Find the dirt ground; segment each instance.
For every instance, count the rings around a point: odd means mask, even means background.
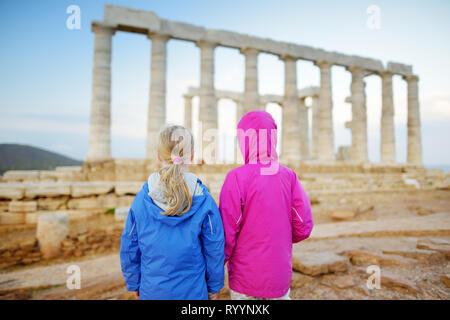
[[[449,281],[450,271],[450,229],[444,232],[440,231],[435,234],[386,236],[367,237],[342,236],[338,238],[318,240],[310,239],[296,246],[295,256],[300,259],[320,253],[328,253],[348,258],[345,270],[326,271],[319,274],[310,274],[294,269],[293,279],[291,285],[291,299],[450,299]],[[0,299],[134,299],[133,293],[126,292],[118,261],[118,252],[110,251],[103,254],[66,259],[61,258],[40,262],[30,266],[18,266],[6,271],[0,272]],[[438,190],[411,190],[387,193],[379,192],[348,194],[320,195],[314,196],[313,213],[316,226],[332,223],[337,225],[345,222],[337,222],[332,219],[332,213],[339,208],[353,210],[356,214],[352,221],[379,221],[396,218],[425,217],[445,212],[450,213],[450,191]],[[1,227],[0,232],[0,248],[35,237],[35,228],[13,227]],[[82,265],[89,271],[89,277],[83,278],[82,288],[78,290],[67,290],[64,279],[68,276],[62,273],[70,262]],[[111,215],[100,215],[89,220],[71,223],[71,233],[80,233],[86,230],[107,228],[117,223]],[[367,285],[367,266],[375,263],[380,265],[382,281],[380,289],[369,289]],[[226,286],[220,294],[220,299],[229,299],[229,292]],[[422,243],[428,244],[428,249],[421,249]],[[31,281],[27,285],[27,277]],[[55,275],[60,272],[59,278]]]

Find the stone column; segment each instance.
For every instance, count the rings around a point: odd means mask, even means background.
[[[193,96],[191,95],[186,95],[188,94],[184,95],[185,104],[184,115],[184,126],[188,129],[192,131],[192,102]]]
[[[94,53],[91,104],[89,138],[89,147],[86,161],[101,161],[111,158],[111,60],[112,38],[115,32],[114,28],[97,24],[92,24],[92,30],[95,34]]]
[[[395,149],[394,115],[393,96],[392,77],[392,73],[386,71],[380,73],[382,81],[382,104],[381,127],[381,140],[380,145],[381,163],[394,163],[396,158]]]
[[[148,36],[151,41],[151,75],[150,94],[147,121],[147,148],[146,157],[152,159],[156,159],[157,145],[159,132],[166,122],[166,91],[167,47],[168,35],[154,33],[150,33]]]
[[[312,112],[312,153],[314,157],[314,158],[318,158],[319,132],[319,97],[317,96],[312,96],[312,102],[311,106]]]
[[[215,95],[214,80],[214,50],[217,44],[215,43],[204,41],[199,41],[196,45],[201,49],[201,69],[199,95],[199,113],[200,127],[199,138],[203,151],[208,144],[215,143],[214,151],[214,155],[217,159],[218,153],[218,139],[217,135],[214,136],[214,140],[212,143],[210,139],[214,132],[210,130],[216,130],[216,135],[218,130],[217,107],[217,103]],[[204,154],[199,156],[200,160],[204,158]],[[205,161],[211,161],[214,159],[208,159]]]
[[[331,72],[332,63],[326,61],[319,61],[315,63],[320,69],[320,86],[318,126],[319,128],[317,150],[318,159],[321,160],[330,161],[335,159],[334,150],[334,134],[333,129],[332,106],[332,95]]]
[[[350,127],[352,133],[351,160],[354,162],[365,162],[368,160],[367,145],[367,116],[365,100],[365,93],[364,91],[365,85],[363,80],[365,73],[362,68],[356,66],[348,68],[352,75],[351,90],[352,116]]]
[[[243,48],[240,52],[245,55],[245,80],[244,105],[244,114],[250,111],[255,110],[260,110],[261,108],[259,99],[258,88],[258,58],[259,50],[252,48]]]
[[[296,59],[288,56],[280,57],[280,59],[284,61],[285,69],[285,90],[282,114],[282,135],[281,156],[284,161],[294,164],[301,159],[301,140],[305,137],[301,137],[300,130],[304,129],[299,127],[300,110],[297,83]]]
[[[308,109],[305,104],[305,98],[301,98],[303,99],[299,99],[299,124],[300,146],[300,150],[301,158],[304,159],[309,158],[310,154],[309,135],[309,128]]]
[[[232,100],[235,102],[236,106],[236,126],[244,115],[244,108],[243,101],[239,100]]]
[[[421,130],[421,125],[419,104],[418,87],[418,82],[419,78],[415,75],[411,75],[403,78],[407,81],[408,89],[407,87],[408,101],[408,116],[407,125],[408,129],[407,148],[407,163],[422,166],[422,153]]]

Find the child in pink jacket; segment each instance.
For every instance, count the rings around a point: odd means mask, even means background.
[[[221,191],[219,208],[222,217],[225,235],[225,263],[228,262],[229,285],[232,299],[270,298],[289,299],[289,291],[292,274],[292,244],[308,238],[313,227],[310,200],[293,170],[279,164],[276,149],[277,126],[271,115],[264,111],[253,111],[246,114],[238,124],[238,142],[246,164],[234,169],[228,173]]]

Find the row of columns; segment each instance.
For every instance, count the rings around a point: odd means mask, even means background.
[[[115,31],[109,26],[93,25],[92,30],[95,34],[92,94],[88,161],[104,160],[111,157],[110,136],[111,114],[110,110],[111,72],[111,41]],[[285,66],[285,89],[283,117],[282,148],[282,158],[288,162],[296,162],[311,153],[307,137],[309,132],[306,105],[297,97],[297,82],[296,57],[282,56]],[[152,158],[156,156],[157,133],[165,123],[166,95],[167,41],[171,38],[167,35],[151,33],[147,36],[152,40],[150,95],[147,130],[147,157]],[[318,61],[314,64],[320,68],[320,93],[318,101],[312,101],[319,107],[313,108],[313,148],[312,153],[318,160],[329,161],[335,160],[332,109],[333,111],[331,73],[332,63],[325,61]],[[353,162],[364,162],[368,160],[367,145],[367,116],[364,78],[368,73],[360,67],[350,67],[346,69],[352,74],[351,91],[351,98],[353,118],[349,125],[352,135],[351,157]],[[207,130],[218,127],[216,101],[214,83],[214,50],[218,44],[206,41],[200,41],[195,44],[200,48],[201,61],[199,117],[202,124],[202,138]],[[420,117],[418,95],[418,76],[409,76],[404,78],[408,84],[408,163],[422,165],[422,156]],[[381,125],[381,162],[395,162],[395,149],[392,88],[392,74],[388,72],[381,72],[383,99]],[[240,51],[245,57],[245,89],[243,103],[239,105],[238,114],[261,108],[258,91],[258,50],[253,48],[244,48]],[[191,110],[193,105],[187,106]]]

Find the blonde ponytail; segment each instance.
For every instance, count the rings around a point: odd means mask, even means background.
[[[193,153],[193,137],[189,130],[180,125],[172,125],[166,127],[161,131],[159,136],[158,151],[159,155],[164,163],[163,167],[159,170],[160,178],[160,183],[165,187],[167,194],[167,202],[170,208],[161,214],[170,216],[182,215],[191,209],[192,201],[192,197],[184,178],[184,165],[190,161]]]

